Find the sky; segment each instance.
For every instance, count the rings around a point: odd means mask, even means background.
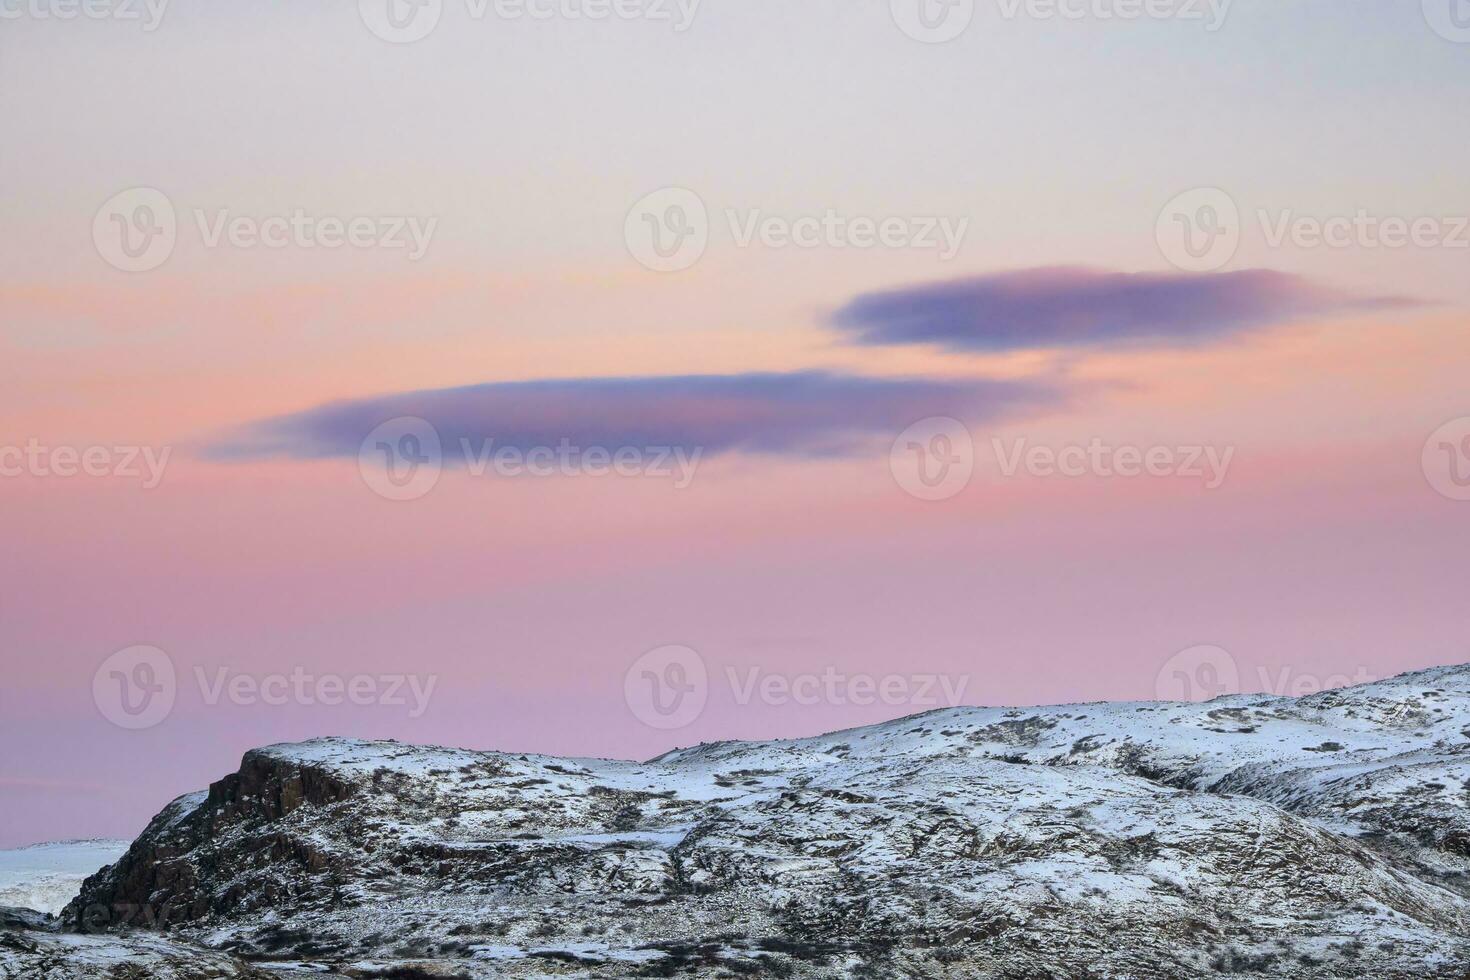
[[[1132,18],[1128,1],[710,0],[352,2],[282,5],[117,0],[74,18],[64,0],[0,1],[0,588],[0,847],[77,837],[133,837],[167,801],[231,773],[249,747],[330,734],[551,754],[643,758],[704,740],[803,736],[955,704],[1008,705],[1307,691],[1470,658],[1463,564],[1470,547],[1470,182],[1470,27],[1456,0],[1163,2]]]

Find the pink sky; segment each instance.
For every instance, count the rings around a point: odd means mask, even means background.
[[[347,13],[179,7],[155,33],[133,36],[115,24],[8,22],[0,47],[7,236],[0,244],[0,467],[24,446],[138,448],[170,455],[157,487],[128,476],[0,475],[1,847],[67,837],[132,836],[171,798],[223,776],[251,746],[330,733],[555,754],[643,757],[703,740],[807,735],[937,707],[917,695],[881,703],[740,701],[740,677],[942,678],[971,705],[1155,698],[1174,655],[1205,644],[1228,650],[1243,690],[1281,690],[1470,660],[1462,557],[1470,551],[1470,503],[1438,490],[1423,458],[1431,432],[1470,413],[1464,250],[1298,247],[1267,242],[1254,213],[1467,215],[1464,51],[1387,7],[1346,15],[1240,0],[1228,28],[1211,38],[1165,26],[995,24],[936,48],[897,35],[885,12],[823,4],[717,10],[678,40],[630,24],[469,25],[399,49],[374,39]],[[420,499],[384,500],[358,469],[356,423],[409,392],[442,430],[525,440],[552,432],[678,433],[709,449],[687,488],[660,477],[479,477],[451,465]],[[421,262],[387,251],[205,247],[191,213],[224,208],[237,215],[434,215],[439,231]],[[963,215],[972,231],[951,261],[916,249],[739,247],[723,229],[726,209],[793,218],[834,208],[853,216]],[[993,442],[1054,450],[1085,444],[1230,452],[1225,478],[1007,475]],[[962,404],[975,458],[969,485],[940,501],[918,500],[895,475],[889,447],[927,402]],[[660,187],[697,187],[715,226],[708,252],[691,269],[651,273],[632,256],[624,219],[641,196]],[[1233,259],[1201,275],[1175,270],[1155,234],[1160,210],[1181,190],[1226,187],[1249,226]],[[91,234],[102,202],[140,185],[164,189],[180,217],[178,246],[161,268],[129,275],[109,266]],[[197,678],[411,676],[434,687],[423,705],[210,702]],[[139,644],[163,650],[179,678],[173,710],[139,731],[113,724],[93,685],[109,656]],[[684,727],[652,728],[624,694],[645,653],[669,644],[694,649],[708,672],[707,707]],[[896,291],[873,344],[837,313]],[[282,439],[274,452],[221,452],[265,433]]]
[[[1271,689],[1283,677],[1379,676],[1463,658],[1467,614],[1459,595],[1458,557],[1470,542],[1460,504],[1432,492],[1420,467],[1426,433],[1448,416],[1470,356],[1453,319],[1433,314],[1385,323],[1321,324],[1229,350],[1096,359],[1086,373],[1127,383],[1053,416],[999,427],[994,437],[1057,446],[1101,436],[1122,443],[1184,445],[1200,432],[1236,448],[1227,482],[1208,491],[1197,480],[1005,477],[983,431],[977,431],[977,477],[962,495],[937,504],[915,500],[896,486],[883,456],[815,460],[716,458],[682,491],[657,480],[498,479],[450,471],[423,501],[388,502],[368,491],[353,461],[216,463],[179,453],[155,490],[119,479],[20,478],[0,482],[11,557],[0,572],[6,650],[13,651],[3,721],[13,745],[1,783],[11,844],[44,837],[132,833],[165,799],[219,777],[252,745],[332,733],[564,754],[643,756],[704,739],[803,735],[906,713],[907,705],[737,703],[727,672],[940,675],[963,681],[964,703],[1017,704],[1154,696],[1158,670],[1175,652],[1203,643],[1222,645],[1239,661],[1243,689]],[[438,687],[419,718],[403,707],[206,703],[194,672],[260,675],[310,673],[435,676]],[[623,701],[623,674],[644,651],[672,642],[697,649],[713,673],[709,708],[686,729],[660,732],[643,724]],[[114,728],[93,704],[92,676],[109,653],[136,643],[165,649],[180,671],[178,704],[164,723],[143,732]],[[120,425],[115,403],[148,420],[199,385],[188,376],[91,410],[99,432]],[[238,416],[272,415],[329,395],[338,381],[327,372],[314,397],[294,388],[250,399]],[[230,416],[217,398],[197,413],[210,424]]]

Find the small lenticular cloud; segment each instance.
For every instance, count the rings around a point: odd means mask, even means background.
[[[394,394],[329,404],[295,414],[252,423],[207,445],[204,455],[219,460],[357,457],[364,437],[387,419],[413,417],[429,421],[442,439],[446,466],[458,462],[457,447],[492,444],[522,451],[569,442],[582,447],[660,446],[707,455],[742,453],[813,457],[847,455],[889,440],[916,419],[942,415],[977,421],[992,420],[1058,403],[1064,393],[1051,381],[978,379],[947,380],[879,378],[821,371],[782,373],[518,381]]]
[[[952,351],[984,352],[1117,346],[1195,346],[1300,318],[1417,305],[1403,297],[1357,297],[1283,273],[1263,269],[1211,274],[1124,273],[1078,267],[1047,267],[901,288],[858,296],[831,316],[831,322],[858,343],[868,345],[933,344]]]

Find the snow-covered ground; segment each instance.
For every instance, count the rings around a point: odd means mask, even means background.
[[[90,840],[41,844],[16,850],[0,850],[0,906],[28,908],[55,915],[78,893],[83,880],[103,867],[114,863],[127,849],[130,842],[115,840]]]
[[[47,975],[36,970],[50,961],[145,964],[150,980],[257,976],[252,962],[330,977],[613,978],[785,975],[795,978],[977,980],[1080,976],[1172,980],[1245,973],[1297,980],[1463,980],[1470,975],[1470,665],[1436,669],[1298,699],[1242,694],[1204,703],[1122,703],[1023,708],[953,708],[808,739],[695,745],[646,762],[575,759],[329,738],[251,750],[236,772],[165,807],[116,866],[91,882],[76,906],[116,911],[108,926],[168,924],[167,948],[156,933],[115,928],[85,940],[32,927],[0,940],[0,980],[119,980],[101,967]]]

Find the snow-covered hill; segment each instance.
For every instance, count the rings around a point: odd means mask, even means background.
[[[1470,958],[1470,667],[1437,669],[1299,700],[1241,695],[1203,704],[1092,704],[1033,709],[956,708],[800,741],[699,745],[644,763],[565,759],[331,739],[253,750],[236,773],[165,808],[120,862],[90,880],[66,916],[69,927],[96,930],[119,919],[171,928],[172,936],[273,969],[313,969],[354,977],[743,976],[1162,978],[1238,973],[1292,977],[1466,977]],[[0,942],[0,976],[19,962]]]

